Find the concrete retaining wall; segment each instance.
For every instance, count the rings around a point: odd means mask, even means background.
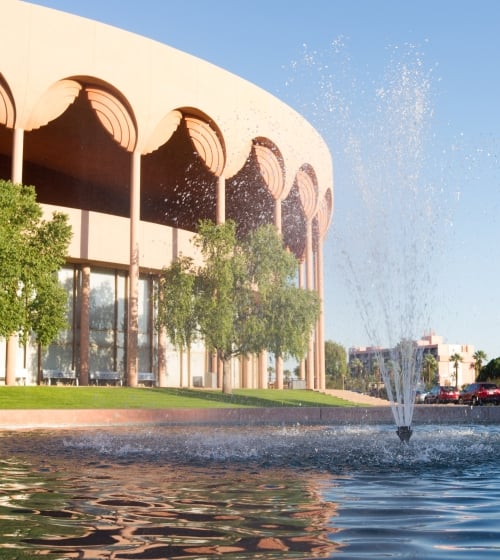
[[[195,425],[206,424],[229,425],[278,425],[282,424],[327,425],[335,425],[392,424],[393,420],[390,407],[323,407],[198,409],[113,409],[79,410],[0,410],[0,429],[32,429],[127,425]],[[456,405],[420,405],[415,407],[413,425],[424,424],[437,424],[500,423],[500,407],[491,406],[475,407]]]

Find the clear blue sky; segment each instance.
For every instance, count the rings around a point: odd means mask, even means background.
[[[361,263],[365,258],[359,232],[352,224],[353,217],[363,215],[352,166],[352,155],[346,155],[346,130],[361,129],[357,121],[373,132],[380,123],[373,115],[377,113],[376,92],[388,86],[390,74],[407,55],[420,63],[419,74],[428,84],[426,107],[427,141],[422,157],[423,183],[432,185],[436,214],[432,225],[442,242],[426,242],[425,275],[433,298],[426,327],[443,336],[448,343],[471,344],[492,358],[500,356],[500,173],[499,164],[500,110],[500,3],[496,0],[307,0],[254,0],[250,3],[237,0],[39,0],[35,3],[94,19],[149,37],[209,61],[255,83],[296,108],[315,125],[330,146],[335,166],[335,215],[326,243],[325,278],[326,338],[348,346],[371,344],[360,309],[348,284],[340,247],[348,247]],[[378,139],[375,131],[366,167],[376,169]],[[362,290],[367,277],[362,274],[356,282]],[[349,107],[349,124],[342,109]]]

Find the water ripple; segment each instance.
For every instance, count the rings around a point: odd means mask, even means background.
[[[497,465],[500,448],[500,429],[494,426],[417,426],[409,445],[400,444],[393,427],[293,427],[260,428],[173,427],[2,433],[0,451],[0,557],[31,557],[41,555],[53,560],[65,558],[190,558],[206,558],[282,560],[317,558],[343,559],[378,558],[486,559],[500,557],[498,513],[500,506],[500,476]]]

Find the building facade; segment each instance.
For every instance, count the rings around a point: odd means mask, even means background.
[[[437,363],[437,368],[430,382],[445,386],[455,386],[455,382],[459,388],[475,381],[474,354],[474,346],[466,344],[452,344],[444,343],[443,337],[434,334],[425,335],[419,340],[415,341],[416,346],[422,352],[423,362],[426,354],[432,355]],[[391,360],[392,349],[373,347],[356,347],[349,349],[349,367],[351,376],[355,377],[363,374],[372,375],[379,359]],[[457,379],[455,379],[455,363],[449,358],[456,354],[460,355],[462,359],[458,364]],[[426,375],[422,373],[422,378]]]
[[[158,385],[186,385],[184,358],[170,346],[163,332],[156,332],[153,292],[159,272],[181,253],[199,259],[191,242],[199,219],[235,220],[241,235],[263,223],[273,223],[282,234],[286,246],[300,261],[299,283],[323,296],[323,243],[333,214],[333,173],[330,153],[323,139],[305,119],[269,93],[218,67],[157,42],[97,22],[15,0],[3,0],[0,21],[0,177],[33,186],[48,217],[55,209],[68,215],[74,232],[66,264],[59,276],[69,295],[68,328],[50,348],[20,347],[15,337],[0,343],[0,377],[10,384],[24,378],[29,384],[38,381],[42,370],[74,371],[85,381],[96,371],[120,371],[132,386],[137,385],[139,372],[153,372]],[[324,387],[323,311],[311,337],[303,375],[309,388]],[[234,386],[260,387],[267,385],[267,361],[264,355],[234,361]],[[200,343],[193,350],[192,373],[199,383],[217,386],[220,367]]]

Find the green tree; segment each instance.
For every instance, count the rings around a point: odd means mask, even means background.
[[[171,342],[180,352],[180,385],[183,386],[183,367],[183,352],[187,351],[188,372],[187,386],[191,387],[191,345],[195,341],[197,334],[196,304],[194,287],[195,283],[195,277],[192,258],[181,256],[167,268],[163,269],[159,283],[158,312],[157,322],[160,326],[164,326]]]
[[[298,268],[298,262],[292,254],[284,249],[282,238],[273,225],[263,225],[252,232],[243,245],[247,267],[247,274],[252,286],[256,286],[258,291],[258,305],[255,309],[259,323],[259,329],[262,339],[258,345],[262,349],[266,349],[274,354],[276,362],[276,379],[278,388],[283,388],[283,361],[291,357],[299,361],[305,356],[312,329],[319,316],[320,310],[320,301],[316,292],[299,288],[295,285]]]
[[[458,353],[455,353],[450,356],[449,361],[454,363],[454,370],[455,388],[458,389],[458,369],[459,365],[463,360],[462,356]]]
[[[482,367],[478,376],[477,381],[481,382],[490,381],[499,383],[500,377],[500,357],[490,360],[486,365]]]
[[[315,292],[299,288],[294,284],[299,263],[292,254],[284,249],[282,239],[274,226],[264,225],[252,232],[244,245],[247,279],[250,283],[252,294],[257,288],[257,299],[254,308],[254,320],[257,325],[256,337],[251,333],[250,340],[255,340],[253,351],[261,352],[264,348],[273,353],[276,359],[276,376],[278,389],[283,387],[283,360],[292,357],[299,361],[304,357],[313,326],[319,316],[320,308],[319,298]]]
[[[423,377],[425,385],[428,386],[432,384],[434,380],[435,374],[437,371],[438,363],[434,355],[430,353],[425,353],[422,366],[423,372]]]
[[[481,371],[483,362],[487,360],[487,356],[485,352],[481,350],[476,350],[473,355],[474,362],[473,367],[474,365],[475,375],[475,379],[477,379]]]
[[[364,371],[364,367],[363,363],[359,358],[355,358],[355,359],[349,362],[349,364],[350,368],[353,373],[353,375],[357,377],[361,377]]]
[[[326,385],[333,388],[344,388],[346,375],[347,375],[347,352],[343,346],[333,341],[327,340],[325,343],[325,370],[327,378]]]
[[[372,383],[374,383],[376,388],[377,396],[380,396],[380,385],[382,382],[382,376],[381,367],[380,363],[378,359],[373,359],[371,365],[371,379]]]
[[[279,233],[271,226],[260,226],[243,241],[237,240],[235,223],[231,221],[216,225],[209,221],[201,221],[195,242],[202,254],[205,262],[198,272],[197,291],[197,315],[200,331],[208,346],[214,349],[223,364],[223,392],[232,393],[232,384],[230,376],[230,361],[233,356],[244,355],[268,350],[274,354],[278,363],[290,356],[300,359],[304,356],[311,331],[319,313],[319,300],[316,294],[294,286],[292,280],[297,268],[297,262],[284,248]],[[280,374],[282,386],[282,369]]]
[[[365,384],[364,378],[365,370],[363,362],[359,358],[355,358],[352,360],[350,360],[348,365],[350,372],[352,388],[364,390]]]
[[[0,180],[0,336],[7,337],[17,334],[23,344],[32,333],[40,345],[45,346],[54,340],[61,329],[66,326],[67,294],[58,281],[57,272],[64,263],[71,237],[71,228],[66,215],[58,212],[53,213],[51,220],[44,220],[41,206],[37,203],[35,188]]]
[[[201,221],[195,243],[200,249],[204,259],[204,265],[198,270],[197,295],[197,309],[200,331],[208,346],[216,351],[218,359],[223,362],[223,373],[222,390],[226,393],[232,393],[232,382],[230,374],[230,360],[232,356],[245,353],[245,329],[248,325],[244,318],[251,316],[252,304],[252,297],[245,285],[245,270],[243,258],[237,247],[236,226],[231,220],[217,226],[209,221]]]
[[[273,225],[263,225],[252,232],[242,243],[247,279],[258,291],[254,309],[257,321],[257,330],[263,338],[257,346],[274,354],[276,370],[276,388],[283,389],[283,360],[292,357],[299,361],[305,355],[312,326],[319,315],[319,299],[316,293],[296,287],[294,283],[299,263],[292,254],[284,250],[282,239]]]
[[[264,307],[262,329],[263,340],[261,349],[267,349],[275,355],[277,367],[277,388],[283,388],[283,360],[293,357],[299,362],[305,356],[312,328],[319,314],[319,299],[316,293],[288,285],[273,290],[272,294],[262,303]]]

